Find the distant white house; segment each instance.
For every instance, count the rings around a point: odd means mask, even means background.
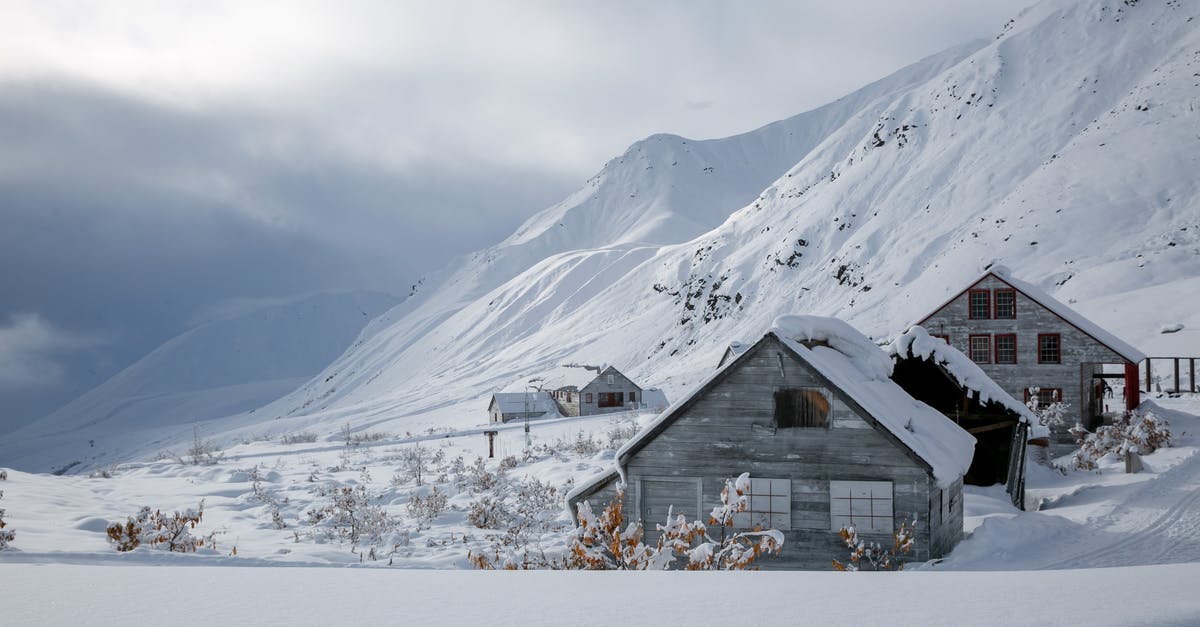
[[[540,378],[540,389],[549,392],[564,416],[575,416],[599,414],[626,411],[643,407],[645,402],[643,389],[611,365],[605,366],[575,365],[558,366]]]
[[[549,418],[559,416],[558,407],[549,393],[540,391],[501,393],[493,394],[488,408],[489,422],[495,423],[508,422],[516,420]]]

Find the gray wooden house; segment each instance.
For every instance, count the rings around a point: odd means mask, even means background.
[[[847,552],[837,533],[844,526],[855,525],[861,537],[890,545],[894,530],[902,520],[917,520],[914,561],[944,556],[963,536],[962,484],[972,457],[974,438],[934,409],[912,398],[888,378],[893,364],[888,355],[843,321],[805,316],[785,316],[758,341],[733,355],[691,393],[677,402],[618,451],[615,469],[582,484],[567,497],[572,512],[580,501],[588,500],[596,510],[612,499],[621,476],[626,482],[624,509],[627,517],[642,520],[649,543],[656,540],[655,525],[667,521],[668,509],[702,521],[718,503],[724,480],[749,471],[751,478],[750,510],[739,517],[741,528],[776,528],[786,535],[782,555],[759,559],[760,567],[774,569],[830,569],[832,559],[844,560]]]
[[[641,407],[643,402],[643,390],[613,366],[594,366],[566,365],[557,368],[541,378],[541,389],[549,392],[563,416],[579,416],[627,411]]]
[[[987,376],[980,367],[940,338],[930,336],[923,327],[914,326],[894,340],[887,349],[894,362],[892,380],[913,397],[941,412],[976,438],[974,457],[964,479],[966,484],[984,486],[1004,484],[1013,504],[1024,510],[1026,446],[1030,437],[1045,437],[1049,431],[1038,425],[1037,418],[1027,406],[1013,397]]]
[[[496,423],[510,422],[514,420],[535,419],[554,417],[559,415],[558,409],[551,395],[547,392],[531,392],[493,393],[488,406],[489,422]]]
[[[1033,394],[1039,406],[1059,401],[1068,403],[1080,422],[1090,428],[1096,426],[1105,410],[1133,409],[1139,404],[1137,364],[1145,358],[1142,353],[1035,286],[1013,277],[1006,268],[996,266],[916,323],[965,354],[1014,398],[1027,402]],[[1125,399],[1104,399],[1104,390],[1106,378],[1124,378]],[[1105,375],[1103,367],[1107,364],[1122,365],[1124,374]]]

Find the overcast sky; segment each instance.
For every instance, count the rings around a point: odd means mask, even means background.
[[[378,289],[403,295],[416,278],[457,255],[497,242],[529,215],[563,197],[636,139],[661,131],[702,138],[732,135],[819,106],[934,52],[974,38],[993,36],[1028,0],[937,2],[931,0],[828,2],[333,2],[0,0],[0,342],[0,432],[45,413],[95,385],[188,326],[244,306],[321,290]]]

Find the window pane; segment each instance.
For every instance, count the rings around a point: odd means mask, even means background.
[[[969,294],[969,318],[974,319],[986,319],[990,317],[990,293],[987,291],[971,291]]]
[[[990,352],[990,344],[991,338],[987,336],[971,336],[969,340],[970,342],[970,357],[975,363],[991,363]]]
[[[1015,318],[1015,291],[1011,290],[997,290],[995,293],[995,318],[1000,319],[1011,319]]]
[[[1016,339],[1015,335],[997,335],[995,338],[995,362],[1001,364],[1012,364],[1016,363]]]
[[[1040,363],[1059,363],[1061,359],[1060,335],[1052,334],[1054,335],[1039,335],[1039,349],[1038,354]]]

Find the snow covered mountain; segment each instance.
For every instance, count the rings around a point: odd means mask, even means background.
[[[1047,0],[1008,22],[996,36],[931,57],[819,109],[738,136],[706,142],[659,134],[637,143],[564,201],[537,214],[503,242],[459,260],[415,285],[409,299],[376,319],[342,355],[295,391],[255,411],[212,424],[227,439],[311,428],[331,435],[346,423],[359,430],[378,427],[394,433],[483,422],[486,395],[563,363],[612,363],[645,387],[662,387],[672,399],[704,376],[730,341],[755,337],[779,314],[798,312],[841,317],[878,340],[897,334],[998,261],[1136,345],[1167,324],[1200,325],[1200,135],[1200,37],[1198,5],[1174,0]],[[140,447],[143,452],[170,442],[166,437]]]
[[[47,470],[78,461],[83,468],[110,461],[128,453],[140,443],[167,433],[191,432],[183,425],[251,410],[293,390],[332,360],[349,345],[369,321],[397,303],[397,297],[376,292],[321,293],[284,304],[257,308],[247,313],[207,323],[175,337],[97,387],[49,415],[5,437],[0,444],[0,466]]]
[[[298,390],[260,411],[264,418],[291,417],[305,424],[425,425],[448,421],[465,424],[481,421],[484,395],[565,361],[612,363],[643,384],[677,394],[709,370],[728,341],[757,335],[779,313],[800,312],[843,317],[877,339],[898,333],[995,262],[1048,290],[1136,345],[1167,323],[1200,324],[1200,135],[1200,34],[1197,4],[1173,1],[1051,0],[1021,13],[993,39],[940,54],[817,110],[732,138],[700,142],[659,134],[637,143],[569,198],[537,215],[500,244],[465,258],[414,287],[414,296],[373,323],[370,336]]]

